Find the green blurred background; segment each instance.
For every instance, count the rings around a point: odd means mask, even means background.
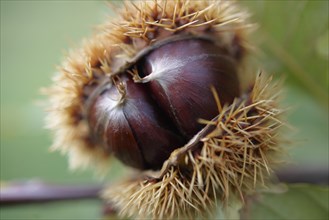
[[[78,46],[82,38],[90,36],[94,26],[103,22],[111,12],[104,1],[2,1],[1,0],[1,149],[0,162],[1,168],[0,181],[35,179],[41,179],[46,181],[64,183],[90,183],[99,181],[91,171],[77,172],[69,172],[66,158],[58,153],[49,153],[48,148],[51,144],[51,135],[44,127],[43,120],[45,113],[38,103],[46,98],[40,95],[39,88],[51,85],[51,78],[55,71],[56,65],[60,64],[65,52],[69,48]],[[243,1],[242,5],[249,9],[253,15],[252,20],[258,23],[259,27],[252,38],[256,45],[261,48],[255,55],[261,68],[278,77],[285,76],[287,80],[284,87],[286,96],[283,101],[287,106],[293,106],[287,119],[298,131],[289,131],[296,143],[290,148],[291,164],[298,166],[313,166],[328,167],[328,9],[328,1],[256,1]],[[72,203],[70,208],[64,203],[56,203],[58,211],[66,214],[53,214],[57,218],[70,216],[74,218],[78,216],[77,212],[72,210],[79,210],[79,217],[83,216],[87,219],[96,218],[99,214],[99,201],[83,201]],[[52,204],[46,204],[42,210],[38,207],[32,206],[8,207],[1,210],[2,219],[33,218],[42,218],[44,212],[49,216],[49,210],[53,210]]]

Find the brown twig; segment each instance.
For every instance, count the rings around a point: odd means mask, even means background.
[[[297,167],[289,167],[276,171],[276,175],[281,182],[290,183],[301,183],[320,184],[329,184],[329,167],[327,166],[305,166],[299,167],[295,166]]]
[[[18,182],[1,183],[0,190],[0,205],[6,205],[26,203],[43,202],[62,200],[84,199],[89,198],[97,198],[102,187],[103,186],[97,185],[74,185],[52,184],[39,181],[31,180],[32,181]]]
[[[84,199],[93,198],[95,199],[99,198],[99,193],[103,187],[102,185],[70,185],[52,184],[39,181],[32,181],[1,183],[0,192],[0,205],[5,205],[22,204],[63,200]],[[276,174],[278,178],[281,182],[292,183],[329,184],[329,174],[328,167],[290,167],[277,171]]]

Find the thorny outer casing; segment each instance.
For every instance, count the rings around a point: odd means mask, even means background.
[[[240,195],[241,199],[269,176],[276,152],[280,151],[278,133],[278,129],[282,124],[279,118],[282,111],[277,105],[277,85],[271,83],[264,74],[260,74],[252,81],[245,82],[247,74],[245,59],[248,52],[247,34],[251,26],[247,23],[248,13],[242,10],[232,1],[162,1],[139,1],[126,2],[117,19],[111,20],[101,27],[93,37],[85,42],[80,49],[71,52],[60,68],[49,91],[51,109],[47,118],[47,126],[55,132],[53,149],[61,151],[69,155],[71,168],[90,166],[106,167],[112,153],[128,165],[141,169],[153,169],[159,171],[145,172],[130,180],[123,182],[104,191],[104,199],[112,203],[123,216],[150,217],[155,219],[205,216],[210,215],[218,200],[226,202],[236,195]],[[240,85],[249,84],[247,89]]]

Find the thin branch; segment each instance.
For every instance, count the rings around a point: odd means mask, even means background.
[[[47,183],[39,181],[31,180],[32,181],[19,182],[15,182],[1,183],[0,190],[0,205],[5,205],[25,203],[43,202],[61,200],[85,199],[90,198],[97,198],[102,187],[103,186],[97,185],[75,185],[53,184]]]
[[[328,185],[329,183],[329,167],[327,166],[307,166],[302,166],[289,167],[276,171],[276,175],[281,182],[290,183],[301,183],[320,184],[324,184]]]
[[[102,185],[75,185],[53,184],[37,181],[28,181],[24,182],[17,182],[1,183],[0,190],[0,205],[7,205],[22,204],[44,202],[63,200],[67,200],[86,199],[90,198],[95,199],[99,199],[99,194],[103,187]],[[277,177],[281,182],[292,183],[300,183],[323,184],[329,184],[329,172],[328,167],[291,167],[289,168],[285,168],[276,172]]]

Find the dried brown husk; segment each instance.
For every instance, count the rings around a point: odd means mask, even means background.
[[[144,172],[129,180],[110,186],[103,194],[103,198],[117,208],[121,216],[131,216],[139,218],[168,219],[207,217],[212,215],[215,207],[228,205],[237,196],[242,202],[246,193],[251,192],[260,185],[266,185],[266,179],[270,176],[277,157],[282,152],[279,129],[283,124],[280,118],[283,111],[278,102],[279,89],[277,84],[272,82],[265,74],[260,74],[251,81],[246,79],[253,78],[249,73],[245,59],[251,47],[248,43],[247,36],[253,26],[248,23],[248,13],[240,8],[234,1],[215,0],[191,1],[157,1],[139,1],[125,2],[118,18],[113,19],[101,26],[91,38],[83,43],[80,49],[72,50],[61,66],[53,80],[54,84],[48,90],[50,101],[49,111],[47,119],[47,127],[54,131],[54,143],[51,149],[60,151],[69,156],[71,169],[93,166],[106,170],[112,154],[96,142],[92,136],[85,115],[86,99],[85,89],[101,76],[109,78],[132,66],[140,52],[146,50],[156,44],[173,36],[186,35],[194,37],[207,37],[234,56],[238,66],[241,82],[250,88],[241,87],[243,92],[231,105],[222,106],[216,95],[218,91],[214,91],[214,99],[217,103],[219,115],[211,121],[200,120],[206,126],[190,142],[173,152],[160,172]]]

